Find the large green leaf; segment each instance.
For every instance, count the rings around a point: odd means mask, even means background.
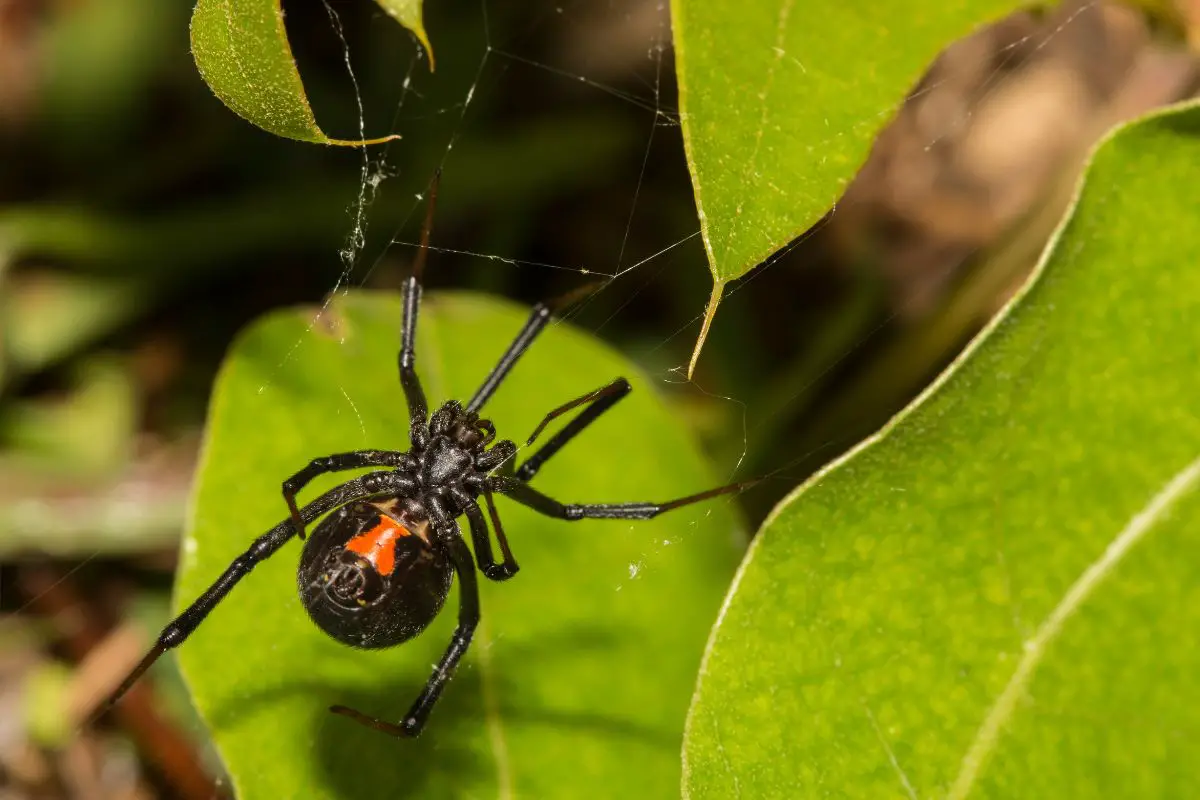
[[[937,53],[956,38],[1025,4],[1006,0],[960,0],[916,6],[886,1],[797,3],[791,0],[756,3],[722,3],[700,0],[672,0],[671,6],[682,131],[705,247],[715,283],[692,364],[693,368],[726,282],[742,275],[813,225],[834,203],[865,158],[873,140]]]
[[[814,479],[775,510],[751,549],[709,645],[685,737],[685,792],[694,797],[935,797],[1184,797],[1200,791],[1198,725],[1200,656],[1190,633],[1200,627],[1200,492],[1200,336],[1200,229],[1194,220],[1200,175],[1200,109],[1149,120],[1123,131],[1098,151],[1072,218],[1030,286],[923,397],[865,445]]]
[[[329,704],[342,703],[398,720],[423,685],[453,626],[456,589],[435,626],[416,640],[389,651],[363,652],[340,646],[310,624],[295,590],[298,542],[254,570],[181,649],[182,666],[242,798],[419,796],[424,797],[576,797],[600,787],[610,796],[662,796],[677,792],[683,720],[706,636],[738,557],[737,523],[726,500],[670,514],[649,523],[590,521],[575,524],[546,520],[500,497],[500,511],[523,571],[508,583],[482,586],[484,622],[471,651],[419,741],[396,741],[328,713]],[[256,325],[234,348],[219,378],[176,598],[180,605],[196,597],[254,538],[285,516],[279,483],[314,456],[361,447],[407,447],[406,409],[395,372],[400,306],[395,297],[353,294],[338,298],[311,330],[313,309],[279,312]],[[557,324],[542,336],[486,409],[501,433],[522,442],[547,409],[625,373],[636,391],[549,464],[536,483],[544,490],[568,500],[668,499],[714,483],[685,432],[627,361],[567,325]],[[420,321],[418,361],[431,402],[470,395],[526,316],[525,308],[457,293],[427,299]],[[339,479],[330,475],[305,493],[309,498]]]
[[[301,80],[288,42],[280,0],[197,0],[191,23],[191,44],[196,65],[206,83],[223,103],[240,116],[261,128],[277,135],[298,140],[329,145],[359,146],[387,141],[398,137],[394,135],[368,140],[349,140],[330,138],[318,127]],[[381,0],[381,4],[393,17],[410,28],[428,50],[428,41],[421,23],[420,4],[395,0]]]

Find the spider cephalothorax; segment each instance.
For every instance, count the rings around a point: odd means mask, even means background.
[[[427,429],[419,429],[413,437],[413,448],[410,452],[414,462],[413,475],[421,489],[440,498],[455,515],[463,513],[463,507],[458,501],[466,491],[476,498],[485,490],[488,474],[516,456],[516,445],[508,440],[502,440],[489,449],[496,436],[493,424],[488,420],[480,419],[476,413],[463,408],[458,401],[449,401],[431,416]]]
[[[409,450],[360,450],[317,458],[281,484],[289,516],[253,542],[205,592],[163,630],[154,646],[113,694],[105,707],[113,704],[166,650],[179,646],[255,565],[280,550],[294,535],[305,540],[297,577],[299,593],[313,622],[336,640],[360,648],[384,648],[418,635],[441,610],[455,575],[460,582],[458,624],[445,652],[421,693],[398,725],[340,706],[330,709],[380,731],[397,736],[416,736],[470,643],[480,615],[476,568],[489,580],[504,581],[518,572],[491,495],[501,493],[541,514],[563,520],[606,519],[648,519],[663,512],[745,487],[743,482],[663,503],[563,504],[528,484],[550,458],[631,390],[623,377],[551,410],[527,441],[530,445],[551,420],[580,407],[580,412],[515,469],[516,447],[511,440],[497,440],[493,423],[478,416],[482,408],[562,303],[538,305],[469,402],[448,401],[431,416],[415,365],[416,326],[421,296],[421,277],[432,222],[433,190],[413,274],[404,283],[399,376],[409,413]],[[304,506],[297,506],[296,495],[315,477],[332,471],[376,468],[332,488]],[[466,517],[473,548],[468,548],[456,520]],[[496,561],[490,535],[494,534],[502,557]],[[306,537],[306,525],[320,519],[311,536]],[[481,507],[480,498],[487,506],[491,529]]]

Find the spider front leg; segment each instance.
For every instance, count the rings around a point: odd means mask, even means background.
[[[535,339],[550,322],[554,314],[595,291],[597,284],[590,284],[551,301],[539,303],[533,308],[527,321],[517,334],[466,406],[467,411],[475,413],[480,411]]]
[[[489,479],[489,486],[493,491],[503,494],[543,515],[569,521],[576,521],[584,519],[611,519],[644,520],[652,519],[662,513],[726,494],[739,492],[756,484],[758,479],[725,485],[699,493],[660,503],[645,502],[595,504],[565,504],[541,492],[516,478],[502,476]]]
[[[378,466],[386,466],[411,469],[415,464],[412,458],[404,453],[396,451],[362,450],[332,455],[314,459],[305,467],[283,482],[282,493],[290,513],[295,530],[301,541],[306,538],[305,524],[301,517],[296,502],[296,495],[313,479],[322,474],[350,469]]]
[[[435,498],[430,506],[435,541],[434,546],[441,548],[453,564],[460,583],[459,592],[460,601],[458,623],[449,645],[435,668],[422,692],[399,724],[387,722],[342,705],[331,706],[330,711],[350,718],[370,728],[393,736],[406,738],[419,736],[433,708],[469,645],[480,619],[478,586],[471,554],[456,525]]]
[[[418,316],[422,293],[422,277],[428,253],[438,185],[440,181],[440,169],[430,186],[426,217],[421,232],[420,246],[409,275],[404,283],[402,293],[402,313],[401,346],[398,358],[400,381],[406,400],[414,446],[420,446],[425,438],[428,413],[427,401],[418,375],[415,368],[415,343]]]
[[[404,285],[403,292],[403,315],[401,345],[398,361],[401,386],[406,399],[410,425],[410,429],[415,430],[426,423],[428,414],[427,401],[418,375],[415,368],[415,340],[417,319],[422,291],[419,276],[414,269],[414,274],[409,276]],[[423,249],[418,257],[418,261],[423,261],[425,252]],[[414,446],[419,443],[413,440]]]
[[[528,438],[527,444],[532,444],[549,422],[566,412],[585,404],[585,408],[515,470],[515,476],[522,481],[530,481],[545,463],[562,448],[603,414],[631,392],[632,387],[625,378],[619,377],[607,385],[585,394],[554,409],[547,414]]]

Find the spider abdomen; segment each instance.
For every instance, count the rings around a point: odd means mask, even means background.
[[[313,621],[332,638],[355,647],[371,649],[390,647],[415,637],[437,616],[450,589],[453,571],[449,561],[432,548],[423,536],[371,503],[357,501],[334,512],[324,519],[306,540],[298,572],[298,587],[301,600]]]

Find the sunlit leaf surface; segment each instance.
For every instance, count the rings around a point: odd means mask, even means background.
[[[1200,628],[1200,491],[1200,336],[1200,228],[1195,225],[1196,187],[1200,185],[1200,111],[1193,110],[1136,124],[1101,147],[1072,218],[1031,287],[927,394],[879,435],[780,505],[757,538],[714,635],[689,717],[685,746],[685,793],[692,797],[1187,797],[1200,791],[1196,709],[1200,706],[1200,654],[1190,633]]]
[[[836,2],[798,3],[788,0],[759,3],[726,3],[673,0],[671,7],[682,130],[704,242],[715,285],[706,320],[711,320],[725,283],[740,276],[813,225],[832,206],[867,155],[873,140],[940,49],[976,28],[1024,5],[1010,0],[961,0],[917,6],[892,2]]]
[[[651,522],[587,521],[573,524],[542,519],[501,497],[500,510],[522,570],[512,581],[482,586],[484,622],[471,651],[419,741],[395,741],[326,711],[335,702],[398,720],[419,691],[453,627],[457,589],[436,624],[415,641],[388,651],[364,652],[341,647],[311,625],[296,595],[295,573],[300,547],[294,541],[243,581],[181,650],[181,664],[243,800],[288,797],[568,797],[591,796],[662,797],[677,792],[682,727],[702,648],[739,553],[736,522],[728,499],[669,514]],[[353,294],[340,298],[314,323],[314,309],[284,311],[259,322],[239,341],[225,363],[212,404],[206,449],[176,597],[177,606],[192,600],[258,535],[285,516],[280,482],[315,456],[365,447],[407,447],[407,414],[395,371],[401,306],[395,296]],[[501,434],[522,442],[546,410],[624,373],[635,385],[634,393],[552,461],[536,479],[542,489],[570,501],[663,500],[715,484],[685,432],[629,363],[568,325],[556,324],[536,343],[486,409]],[[418,338],[419,364],[431,402],[469,397],[528,313],[527,309],[483,297],[457,294],[427,297]],[[331,477],[313,483],[310,497],[337,481]]]

